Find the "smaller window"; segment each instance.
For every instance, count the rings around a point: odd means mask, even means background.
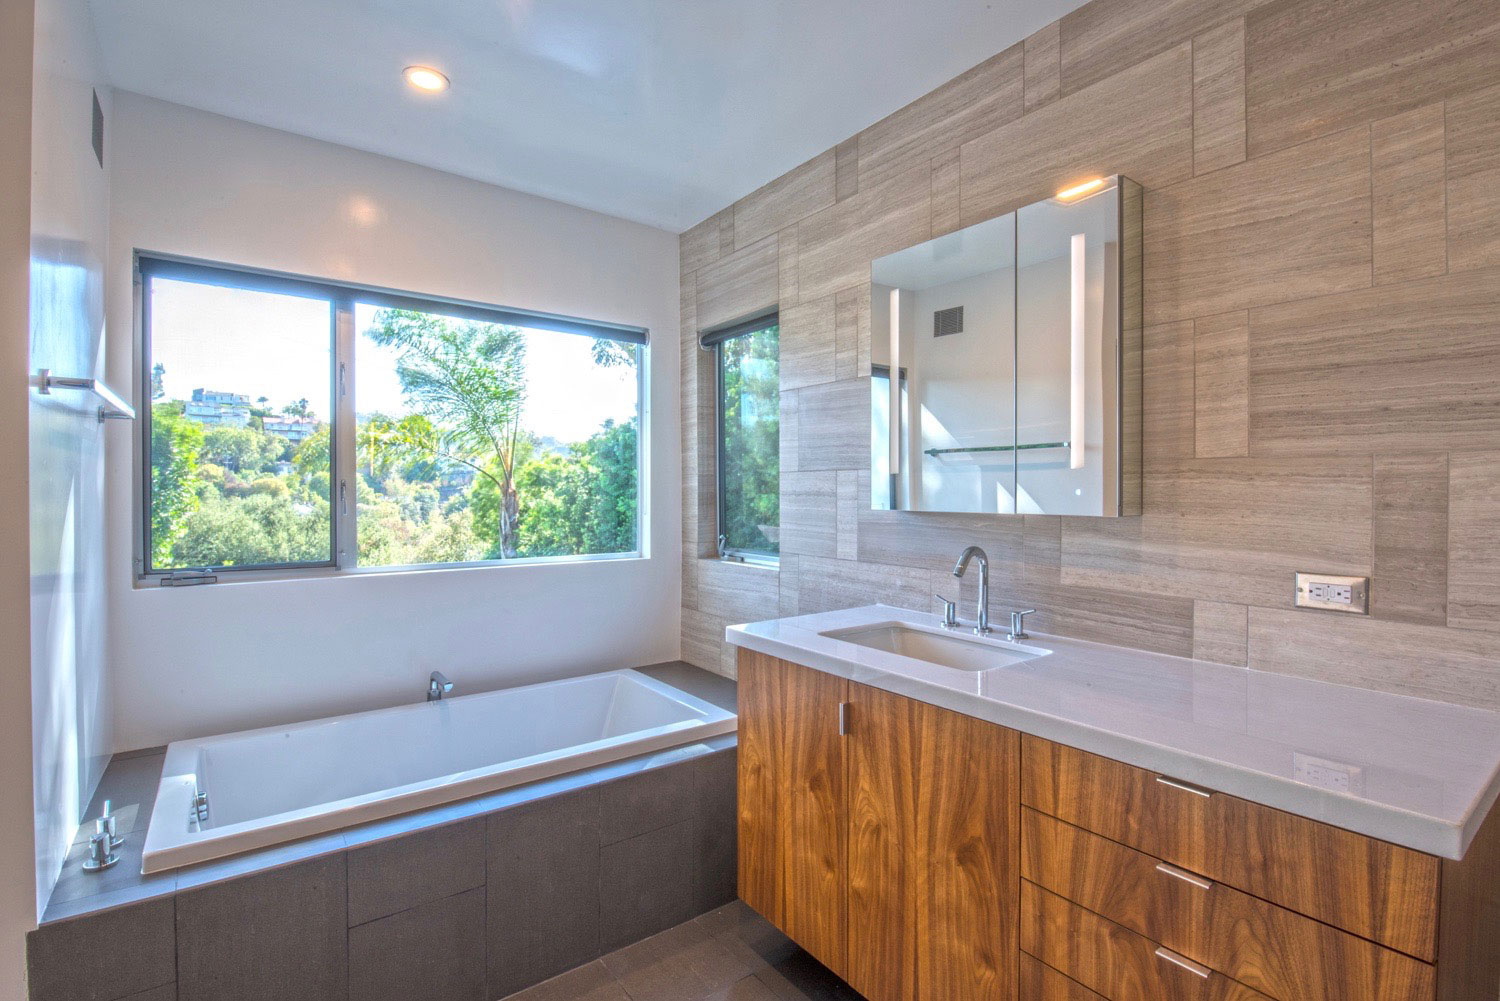
[[[780,401],[778,316],[774,313],[703,335],[699,343],[715,352],[716,365],[718,547],[721,558],[775,562],[779,554],[779,405]]]

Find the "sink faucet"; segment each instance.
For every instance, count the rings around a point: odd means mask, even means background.
[[[977,623],[973,632],[982,636],[992,632],[988,623],[989,585],[988,560],[984,550],[977,546],[970,545],[963,551],[953,571],[955,578],[963,578],[971,559],[977,557],[980,570],[980,578],[977,617]]]
[[[453,683],[446,678],[441,672],[433,671],[430,676],[426,697],[428,702],[440,701],[453,690]]]

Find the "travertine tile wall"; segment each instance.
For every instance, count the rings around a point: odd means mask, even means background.
[[[950,564],[965,543],[982,544],[994,560],[995,608],[1037,606],[1042,630],[1500,709],[1500,3],[1479,0],[1096,0],[695,226],[682,236],[684,569],[683,657],[731,674],[733,655],[720,641],[725,624],[877,601],[934,610],[933,590],[955,596]],[[1076,180],[1120,171],[1145,185],[1145,515],[1119,521],[867,511],[870,259],[1044,197]],[[782,319],[782,565],[779,572],[714,562],[712,366],[693,343],[699,330],[779,303]],[[1290,609],[1292,572],[1301,569],[1373,575],[1373,614],[1367,619]]]

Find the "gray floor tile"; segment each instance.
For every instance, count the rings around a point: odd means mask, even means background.
[[[618,980],[612,975],[601,961],[596,960],[510,996],[506,1001],[633,1001]]]
[[[486,1001],[485,981],[484,890],[480,888],[422,904],[414,908],[355,927],[349,930],[349,1001]]]
[[[321,1001],[347,995],[347,940],[345,858],[338,854],[177,895],[178,988],[180,1001]]]
[[[485,885],[485,822],[481,817],[463,822],[416,832],[348,851],[349,923],[350,927]]]
[[[765,982],[754,975],[750,975],[729,986],[718,989],[704,996],[703,1001],[781,1001]]]
[[[172,898],[165,898],[42,926],[27,935],[28,973],[31,1001],[114,1001],[170,983],[176,976]]]
[[[696,916],[699,911],[699,868],[697,854],[698,821],[689,820],[600,848],[600,943],[605,951],[631,943]]]
[[[599,956],[599,797],[597,788],[588,788],[504,811],[489,818],[487,833],[488,901],[487,905],[489,992],[495,998],[524,988],[594,959]]]
[[[690,921],[604,956],[604,964],[622,983],[634,1001],[696,1001],[741,980],[761,964],[749,964],[706,929]]]

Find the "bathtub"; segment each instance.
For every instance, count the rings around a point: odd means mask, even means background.
[[[235,854],[473,796],[735,731],[737,716],[634,670],[619,670],[521,687],[170,744],[143,848],[142,873],[152,873]],[[206,801],[206,812],[195,806],[200,797]]]

